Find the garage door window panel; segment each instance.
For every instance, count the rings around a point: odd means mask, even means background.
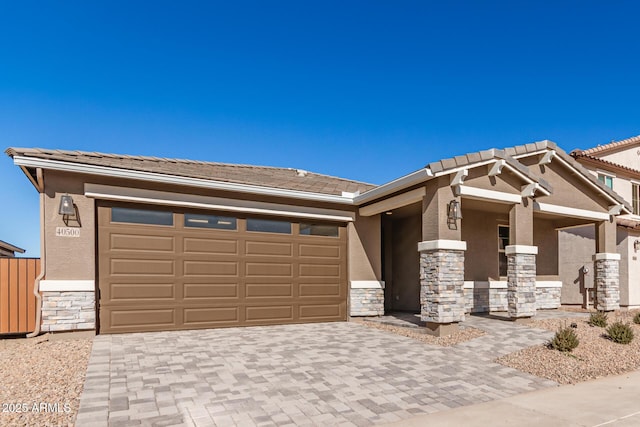
[[[300,223],[300,235],[311,236],[335,237],[339,237],[339,227],[336,225],[318,224],[304,223]]]
[[[272,220],[249,218],[247,221],[247,231],[254,232],[272,233],[287,234],[291,234],[292,230],[291,226],[291,222],[284,221]]]
[[[229,217],[213,215],[206,215],[190,214],[186,213],[184,216],[184,227],[201,228],[208,228],[222,230],[237,230],[237,219],[233,217]]]
[[[116,223],[128,223],[152,225],[173,226],[173,213],[169,211],[163,211],[125,208],[113,207],[111,211],[111,222]]]

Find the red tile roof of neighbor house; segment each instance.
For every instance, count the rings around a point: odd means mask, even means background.
[[[624,165],[607,160],[591,155],[580,153],[576,153],[572,152],[571,154],[574,158],[579,159],[586,159],[599,164],[603,165],[603,168],[610,167],[617,168],[615,169],[623,170],[635,175],[640,175],[640,170],[635,169]]]
[[[577,149],[572,151],[571,155],[575,156],[586,155],[600,154],[628,147],[628,146],[636,144],[640,144],[640,135],[618,141],[612,141],[607,144],[597,146],[589,149],[583,150]]]
[[[324,194],[341,195],[343,191],[352,193],[366,191],[376,187],[375,185],[306,171],[300,169],[258,166],[154,157],[125,155],[78,151],[56,150],[33,148],[10,148],[5,151],[11,157],[18,156],[73,163],[122,169],[225,182],[251,185]]]
[[[605,168],[609,167],[628,172],[635,175],[640,175],[640,171],[636,169],[608,160],[604,159],[598,156],[621,149],[628,148],[634,145],[640,145],[640,135],[637,136],[618,141],[613,141],[607,144],[598,146],[584,150],[578,149],[574,150],[569,154],[576,159],[585,159],[591,162],[601,164]]]

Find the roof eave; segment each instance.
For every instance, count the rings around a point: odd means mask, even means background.
[[[238,192],[243,193],[317,201],[350,205],[354,204],[353,197],[283,189],[245,184],[232,183],[198,178],[191,178],[153,172],[148,172],[68,162],[16,155],[15,151],[9,154],[10,148],[7,152],[13,159],[15,165],[23,167],[32,167],[76,173],[83,173],[91,175],[114,177],[167,184],[171,184]]]
[[[24,253],[26,252],[25,249],[23,249],[11,244],[0,240],[0,248],[2,248],[12,252]]]

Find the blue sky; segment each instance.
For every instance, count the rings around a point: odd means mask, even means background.
[[[551,139],[568,151],[640,134],[640,37],[637,31],[640,3],[631,1],[254,1],[210,1],[0,2],[0,145],[85,150],[300,168],[380,184],[418,169],[430,161],[471,151]],[[21,172],[5,155],[0,157],[0,181],[5,209],[0,212],[0,239],[28,249],[26,255],[39,256],[38,194]]]

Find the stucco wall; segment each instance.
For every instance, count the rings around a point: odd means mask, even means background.
[[[613,176],[613,190],[621,196],[631,205],[632,201],[632,183],[628,177],[621,175],[617,172],[611,172],[602,168],[600,168],[588,163],[582,165],[588,170],[595,176],[597,177],[598,173],[603,172],[608,175]],[[623,162],[618,164],[624,164]]]
[[[598,196],[591,186],[577,176],[558,161],[553,161],[549,164],[545,165],[537,165],[538,159],[536,156],[519,159],[523,164],[527,165],[534,174],[543,178],[552,185],[553,191],[551,195],[537,198],[539,202],[552,204],[574,208],[587,209],[602,212],[607,212],[609,203],[604,197]]]
[[[84,196],[84,183],[73,175],[49,171],[45,171],[44,177],[45,183],[45,195],[44,199],[45,211],[45,220],[44,229],[46,246],[45,250],[46,276],[47,280],[95,280],[95,207],[94,200]],[[66,227],[62,216],[58,214],[60,197],[65,194],[71,195],[78,211],[79,221],[70,220],[68,226],[80,230],[80,237],[66,237],[56,236],[56,227]]]
[[[355,222],[348,225],[348,261],[349,280],[381,280],[381,230],[380,215],[368,217],[364,217],[358,216]]]
[[[627,305],[631,307],[640,307],[640,250],[635,252],[634,243],[636,240],[640,240],[640,232],[636,231],[628,231],[627,238],[623,244],[626,246],[627,253],[627,257],[622,257],[627,259],[628,263],[627,272],[628,282],[628,286],[623,286],[623,282],[621,279],[621,299],[623,299],[623,292],[626,293],[624,302],[621,302],[622,305]],[[621,278],[623,277],[621,272]]]
[[[499,280],[498,235],[498,225],[508,225],[509,221],[508,214],[504,214],[471,210],[463,210],[462,231],[462,240],[466,242],[467,248],[465,255],[465,264],[464,281],[474,281]]]
[[[618,253],[622,256],[619,262],[619,269],[620,285],[619,289],[620,293],[620,305],[625,306],[629,306],[629,286],[627,286],[630,270],[633,265],[633,260],[630,258],[634,255],[633,248],[633,239],[629,237],[628,229],[620,227],[618,227],[617,234],[619,242],[617,249]]]
[[[576,304],[581,305],[585,303],[585,288],[593,288],[594,269],[593,260],[593,256],[595,253],[595,227],[591,225],[564,229],[559,231],[558,235],[559,259],[559,273],[560,279],[563,283],[561,299],[562,304]],[[587,274],[583,274],[583,266],[586,266],[589,270]]]
[[[522,179],[517,177],[505,167],[500,174],[492,177],[488,176],[486,167],[477,167],[469,170],[468,176],[464,179],[464,185],[467,186],[497,191],[505,192],[513,194],[519,194],[521,190],[520,189],[523,184]]]
[[[540,218],[534,218],[534,228],[533,245],[538,247],[538,253],[536,257],[536,275],[541,276],[548,275],[553,276],[558,275],[558,243],[557,232],[553,221]]]
[[[640,170],[640,152],[637,146],[632,147],[627,149],[614,152],[608,153],[604,155],[600,156],[600,158],[622,165],[629,167],[636,170]]]

